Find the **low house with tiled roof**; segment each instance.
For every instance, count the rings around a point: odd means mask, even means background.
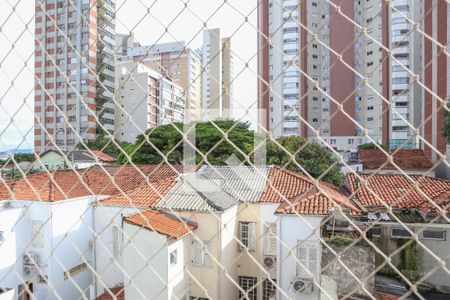
[[[421,174],[434,177],[435,173],[433,164],[429,158],[422,149],[397,149],[385,152],[379,149],[358,149],[358,158],[363,166],[363,173],[370,174],[374,173],[377,174],[403,174],[403,172],[407,174]]]
[[[427,275],[424,282],[443,292],[450,292],[450,276],[447,270],[441,267],[436,267],[439,261],[432,256],[440,257],[445,261],[446,265],[450,265],[450,257],[441,254],[447,253],[450,248],[450,225],[448,221],[450,216],[450,181],[419,175],[392,175],[382,174],[362,175],[348,174],[345,183],[353,201],[367,209],[367,221],[371,225],[370,235],[377,246],[387,255],[392,255],[391,262],[403,273],[418,278]],[[377,255],[377,265],[384,264],[385,258]],[[389,268],[385,267],[383,271],[390,272]]]
[[[141,299],[143,294],[148,299],[188,299],[191,281],[184,269],[190,264],[190,253],[194,237],[190,233],[197,228],[197,224],[174,214],[149,209],[124,217],[123,233],[125,241],[123,251],[123,263],[124,273],[133,279],[125,284],[125,298],[130,299]],[[149,268],[141,268],[146,265],[152,266]]]
[[[113,165],[117,162],[115,158],[98,150],[74,150],[68,151],[49,149],[39,155],[39,158],[34,161],[32,168],[36,170],[45,170],[70,169],[68,168],[83,169],[98,165]]]
[[[28,281],[32,284],[33,296],[37,299],[51,298],[56,292],[63,299],[72,299],[76,294],[81,298],[80,290],[85,291],[89,290],[93,277],[91,268],[95,263],[93,252],[96,240],[93,231],[95,223],[92,204],[117,194],[126,195],[140,186],[153,182],[157,179],[174,178],[182,168],[170,166],[110,167],[98,166],[87,169],[69,170],[57,170],[50,173],[43,172],[29,175],[25,178],[21,178],[10,181],[0,181],[0,234],[1,238],[0,257],[8,259],[0,259],[0,277],[5,288],[13,288],[17,294],[19,289],[24,290],[23,284]]]

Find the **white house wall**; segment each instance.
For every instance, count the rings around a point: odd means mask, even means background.
[[[112,206],[102,206],[98,205],[93,207],[94,215],[94,228],[97,239],[95,241],[95,268],[99,278],[96,278],[95,282],[97,295],[102,294],[106,288],[110,288],[123,283],[124,281],[124,277],[120,267],[121,261],[120,257],[114,260],[113,253],[113,231],[114,225],[122,229],[122,217],[133,213],[137,212],[137,208],[131,208]]]
[[[297,252],[296,250],[298,241],[307,241],[317,245],[320,254],[320,224],[322,220],[322,217],[314,216],[304,216],[300,217],[296,215],[283,215],[280,219],[278,225],[279,237],[282,242],[278,242],[278,259],[277,263],[278,271],[278,276],[277,283],[284,292],[286,293],[288,297],[279,291],[278,292],[278,299],[290,299],[315,300],[319,299],[320,292],[316,286],[314,288],[314,292],[308,295],[302,294],[296,294],[292,289],[291,281],[296,277],[296,264],[295,256]],[[320,255],[318,264],[317,274],[320,274]]]
[[[166,237],[131,224],[124,223],[124,233],[123,264],[128,274],[133,280],[130,282],[126,281],[125,288],[125,292],[127,299],[134,299],[138,300],[149,299],[154,299],[158,300],[169,299],[167,286],[168,278],[168,250]]]
[[[238,283],[238,279],[236,275],[236,266],[235,259],[239,253],[236,239],[237,233],[236,214],[237,210],[237,206],[234,206],[221,214],[220,243],[220,247],[221,251],[220,256],[221,265],[225,268],[220,270],[220,295],[222,295],[222,299],[232,299],[236,297],[238,290],[236,286]],[[225,270],[228,274],[234,281],[234,282],[225,274]]]

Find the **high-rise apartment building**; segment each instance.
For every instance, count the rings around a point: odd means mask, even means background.
[[[116,79],[118,83],[118,87],[115,93],[116,104],[115,113],[115,120],[116,128],[115,135],[117,139],[123,141],[134,142],[137,136],[148,129],[167,124],[184,121],[184,90],[165,76],[142,64],[130,62],[132,63],[117,63]]]
[[[438,91],[445,100],[447,96],[447,81],[448,65],[446,55],[439,55],[439,47],[421,32],[415,30],[415,26],[444,45],[448,43],[447,14],[448,4],[421,0],[393,0],[388,4],[381,0],[349,1],[310,1],[288,0],[278,1],[264,0],[259,3],[258,16],[258,25],[260,32],[258,38],[258,71],[259,75],[258,90],[260,113],[260,123],[275,136],[298,134],[304,136],[314,138],[316,130],[326,142],[339,149],[348,149],[371,140],[364,137],[366,133],[374,141],[387,144],[391,147],[424,147],[420,136],[424,136],[444,151],[445,143],[441,133],[443,125],[443,111],[440,102],[427,93],[420,83],[424,83],[434,92]]]
[[[201,57],[194,51],[186,47],[185,42],[180,42],[166,43],[142,46],[134,40],[133,35],[118,35],[116,47],[117,47],[117,60],[123,62],[131,61],[143,64],[164,75],[170,78],[173,82],[182,87],[185,92],[185,108],[188,109],[190,114],[185,116],[190,120],[199,119],[201,111],[201,82],[202,78],[201,67]]]
[[[115,6],[115,0],[80,0],[76,1],[56,0],[41,0],[35,2],[35,74],[36,78],[35,87],[35,151],[40,152],[50,148],[58,148],[64,150],[72,149],[82,139],[86,141],[95,140],[97,136],[106,130],[112,133],[114,129],[114,106],[112,98],[114,90]]]
[[[233,97],[233,88],[232,79],[233,63],[230,38],[222,38],[220,34],[220,29],[203,30],[203,45],[201,50],[202,56],[202,96],[203,120],[213,120],[219,118],[231,118]]]

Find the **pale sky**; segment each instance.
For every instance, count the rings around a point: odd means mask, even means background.
[[[185,41],[188,46],[194,49],[201,47],[202,39],[202,30],[206,28],[220,28],[222,37],[231,36],[232,49],[234,58],[234,92],[235,108],[249,108],[256,109],[256,42],[257,34],[256,10],[257,0],[228,0],[226,4],[219,0],[117,0],[117,8],[118,12],[116,26],[118,33],[126,33],[133,32],[137,40],[143,45],[166,42]],[[0,151],[8,149],[21,148],[33,148],[33,104],[34,60],[33,54],[34,48],[34,0],[0,0],[0,147]],[[245,16],[248,16],[248,22],[245,22]],[[246,63],[250,64],[248,68],[244,67]],[[11,10],[15,6],[15,13]]]

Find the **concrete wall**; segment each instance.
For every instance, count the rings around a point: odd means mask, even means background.
[[[299,241],[317,247],[318,260],[315,280],[320,284],[320,235],[320,225],[323,217],[315,216],[302,216],[302,218],[296,215],[284,215],[280,217],[278,224],[279,237],[282,242],[278,242],[278,259],[277,264],[278,270],[277,283],[283,291],[277,290],[277,299],[290,299],[315,300],[319,299],[320,292],[319,288],[315,284],[313,293],[309,294],[297,294],[293,291],[291,281],[297,277],[296,270],[297,263],[293,255],[297,255],[297,245]]]
[[[415,249],[415,258],[416,265],[412,267],[415,269],[405,271],[404,260],[401,253],[392,256],[391,261],[400,271],[411,273],[411,275],[421,277],[427,275],[424,282],[433,286],[439,290],[445,292],[450,292],[450,276],[445,269],[441,268],[433,269],[443,260],[447,269],[450,269],[450,257],[449,253],[450,245],[450,224],[407,224],[413,232],[418,234],[418,239],[421,244],[416,242],[413,246]],[[382,236],[373,238],[375,243],[384,254],[391,254],[404,244],[410,240],[406,239],[391,238],[391,228],[403,228],[402,225],[393,223],[389,224],[381,223],[382,227]],[[425,229],[430,230],[445,231],[445,240],[424,239],[421,232]],[[384,258],[378,254],[376,257],[376,265],[378,266],[384,262]],[[437,260],[434,256],[438,258]]]
[[[83,263],[92,264],[92,250],[91,246],[92,238],[90,231],[92,227],[92,215],[90,204],[94,197],[83,197],[75,199],[50,203],[34,201],[10,201],[12,208],[0,209],[1,220],[0,231],[4,231],[6,236],[5,244],[0,247],[0,282],[8,288],[18,289],[18,285],[28,281],[33,283],[33,296],[37,299],[78,299],[84,295],[92,280],[92,273],[87,269],[75,275],[70,279],[64,279],[64,272]],[[35,275],[27,277],[23,272],[23,256],[25,252],[37,254],[39,258],[39,264],[36,268]],[[37,275],[47,278],[47,283],[37,281]],[[11,267],[16,269],[17,273],[10,273]]]
[[[124,239],[123,260],[124,270],[132,280],[125,285],[125,294],[127,299],[184,299],[188,292],[189,280],[189,276],[184,270],[188,250],[190,246],[190,237],[186,236],[178,240],[175,240],[154,232],[125,222],[124,225],[124,233],[128,238]],[[177,251],[177,263],[173,265],[170,264],[170,253],[175,250]]]
[[[345,296],[349,293],[363,295],[365,294],[364,288],[368,291],[372,291],[374,287],[374,277],[369,275],[374,273],[375,265],[375,254],[370,246],[352,245],[349,249],[345,246],[337,246],[330,243],[329,244],[338,255],[340,255],[341,263],[337,261],[337,257],[330,249],[323,247],[322,254],[322,268],[321,275],[327,277],[336,284],[337,292],[339,297]]]
[[[133,213],[137,211],[137,209],[133,208],[109,206],[96,206],[93,208],[94,220],[94,230],[97,237],[94,244],[95,250],[95,268],[98,275],[95,279],[96,287],[96,294],[99,295],[103,293],[105,288],[110,288],[124,283],[124,275],[120,267],[122,262],[121,257],[113,257],[113,230],[114,226],[122,229],[122,217]]]

